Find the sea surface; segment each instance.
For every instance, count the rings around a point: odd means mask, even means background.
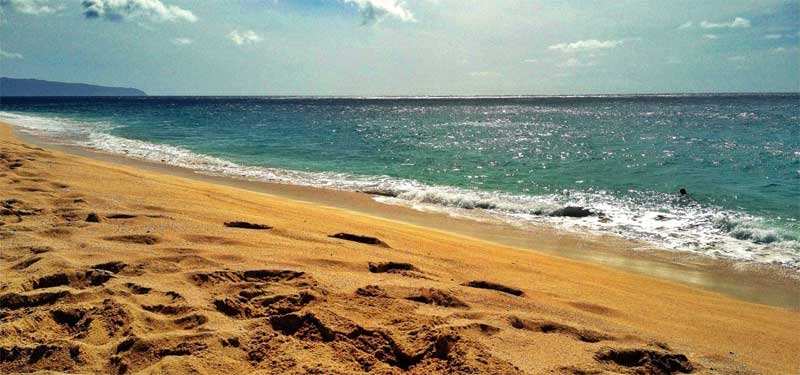
[[[734,94],[726,95],[691,95],[415,98],[182,97],[98,98],[0,98],[0,120],[64,143],[195,169],[199,172],[250,179],[374,193],[377,201],[477,218],[491,217],[513,224],[545,224],[572,231],[609,234],[646,241],[657,247],[743,261],[776,264],[800,273],[800,94]],[[564,207],[583,207],[593,214],[582,218],[564,216]],[[680,187],[688,190],[688,196],[679,195]]]

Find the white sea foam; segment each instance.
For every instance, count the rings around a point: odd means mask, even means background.
[[[387,176],[365,176],[342,173],[318,173],[242,165],[211,156],[198,154],[185,148],[123,138],[107,134],[110,124],[82,123],[66,119],[42,117],[0,112],[0,120],[17,126],[22,130],[70,143],[138,159],[160,162],[191,169],[201,173],[234,177],[243,179],[373,193],[380,202],[403,205],[420,210],[443,212],[462,217],[477,218],[491,217],[513,224],[543,224],[581,233],[611,234],[630,239],[647,241],[657,247],[723,258],[782,265],[800,272],[800,240],[790,232],[771,225],[762,219],[744,214],[701,205],[685,198],[651,192],[632,192],[631,196],[622,198],[600,191],[569,190],[554,194],[534,196],[517,195],[501,192],[476,191],[447,186],[432,186],[413,180],[392,178]],[[570,206],[588,207],[596,214],[582,218],[554,216],[560,209]]]
[[[66,119],[43,117],[35,116],[31,116],[0,111],[0,118],[4,122],[17,126],[24,130],[35,133],[48,136],[65,135],[71,134],[77,136],[85,126],[80,123],[72,123]]]

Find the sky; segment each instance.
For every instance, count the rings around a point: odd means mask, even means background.
[[[519,95],[699,92],[800,92],[800,0],[549,0],[45,0],[0,0],[0,76],[30,78],[139,88],[152,95]]]

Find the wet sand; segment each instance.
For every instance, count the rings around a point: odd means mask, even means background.
[[[558,230],[542,225],[529,225],[513,226],[487,217],[480,222],[472,219],[455,217],[441,213],[425,212],[401,206],[379,203],[369,194],[233,178],[201,174],[189,169],[97,151],[82,147],[59,144],[56,140],[50,140],[17,131],[15,135],[26,142],[76,155],[160,173],[243,189],[331,207],[339,208],[493,242],[581,261],[587,261],[621,270],[659,278],[728,295],[747,301],[800,310],[800,275],[790,270],[777,266],[723,260],[689,253],[658,249],[652,245],[611,236],[585,235]]]
[[[725,280],[713,274],[731,272],[727,266],[692,260],[686,264],[665,253],[626,254],[635,244],[606,237],[585,238],[540,228],[524,235],[501,225],[465,221],[376,203],[363,194],[331,192],[202,176],[149,163],[109,163],[106,156],[81,157],[21,143],[7,127],[0,127],[0,179],[2,206],[0,237],[0,372],[183,373],[496,373],[782,374],[799,372],[795,349],[800,347],[800,314],[798,310],[751,303],[706,290],[664,279],[671,273],[696,273],[697,283],[709,289]],[[549,252],[601,264],[553,256]],[[755,278],[759,270],[746,270]],[[524,245],[533,251],[507,245]]]

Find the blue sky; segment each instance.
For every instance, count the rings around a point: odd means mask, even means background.
[[[800,91],[800,0],[609,1],[421,0],[41,0],[0,0],[0,74],[4,76],[136,87],[155,95],[485,95],[687,92]]]

